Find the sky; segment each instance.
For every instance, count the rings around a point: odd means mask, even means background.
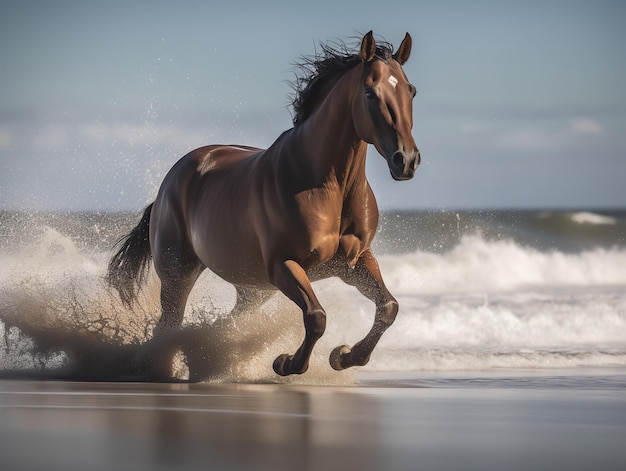
[[[358,48],[359,36],[370,30],[397,47],[408,30],[414,39],[413,53],[403,70],[419,92],[414,101],[414,135],[423,160],[413,181],[393,182],[383,159],[369,146],[367,174],[382,209],[579,208],[626,208],[626,2],[598,0],[490,1],[351,0],[279,1],[145,1],[0,0],[0,209],[47,210],[138,210],[154,199],[161,179],[176,160],[194,148],[213,143],[232,143],[266,147],[292,125],[289,103],[295,64],[302,55],[312,55],[323,41],[340,39]]]

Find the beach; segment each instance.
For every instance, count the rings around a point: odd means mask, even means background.
[[[294,469],[315,470],[623,470],[626,466],[626,368],[584,369],[571,370],[504,371],[421,374],[360,373],[353,385],[323,386],[300,384],[264,384],[208,383],[192,384],[100,383],[18,380],[0,380],[0,468],[4,470],[189,470],[193,469],[246,470]]]

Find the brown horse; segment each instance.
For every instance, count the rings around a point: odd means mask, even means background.
[[[161,282],[161,315],[154,337],[181,324],[188,295],[201,272],[208,268],[236,287],[237,297],[234,313],[261,305],[277,288],[302,309],[306,338],[294,354],[279,354],[272,367],[279,376],[305,373],[313,347],[325,331],[326,315],[311,286],[311,281],[334,276],[355,287],[376,305],[375,321],[367,336],[353,346],[337,346],[330,355],[330,364],[337,370],[367,363],[377,342],[396,317],[398,304],[385,285],[370,246],[378,225],[378,206],[365,174],[366,144],[371,143],[386,160],[392,177],[398,181],[412,178],[421,159],[412,135],[412,100],[416,92],[401,67],[409,58],[412,42],[408,33],[395,53],[387,43],[377,44],[371,31],[363,37],[359,53],[353,54],[324,45],[322,54],[308,62],[309,75],[298,80],[294,106],[294,127],[281,135],[267,150],[235,145],[213,145],[195,149],[179,160],[165,177],[155,201],[147,207],[139,224],[120,241],[121,247],[110,261],[107,279],[129,306],[136,296],[151,257]]]

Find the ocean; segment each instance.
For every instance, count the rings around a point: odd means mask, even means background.
[[[406,374],[476,371],[626,367],[626,210],[578,211],[528,210],[440,211],[384,211],[374,245],[386,283],[401,305],[397,321],[384,336],[364,370],[373,374]],[[34,213],[2,211],[0,215],[0,378],[21,377],[108,380],[135,379],[132,358],[150,336],[158,314],[158,280],[153,276],[132,311],[123,305],[102,279],[116,240],[138,222],[139,213],[92,212],[76,213]],[[184,325],[174,341],[179,351],[175,358],[175,372],[182,380],[198,368],[209,381],[248,382],[306,381],[326,384],[355,382],[356,371],[335,372],[328,364],[328,356],[335,345],[355,343],[367,333],[373,319],[373,305],[352,288],[333,278],[313,285],[328,314],[327,332],[315,348],[309,372],[298,378],[277,378],[270,366],[278,354],[295,351],[303,336],[300,311],[279,294],[257,311],[233,320],[228,314],[235,301],[234,288],[206,271],[193,289],[187,308]]]

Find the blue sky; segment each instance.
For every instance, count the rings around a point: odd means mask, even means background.
[[[371,30],[397,46],[407,30],[414,37],[414,50],[404,70],[419,91],[414,103],[414,135],[424,162],[413,181],[398,183],[390,179],[385,163],[372,148],[368,154],[368,175],[382,208],[450,208],[548,207],[581,208],[626,206],[626,2],[616,1],[367,1],[179,1],[1,1],[0,8],[0,208],[43,209],[138,209],[153,199],[163,175],[176,160],[190,149],[216,142],[267,146],[290,125],[289,96],[294,63],[299,56],[313,53],[318,42],[338,38],[353,44],[355,34]]]

